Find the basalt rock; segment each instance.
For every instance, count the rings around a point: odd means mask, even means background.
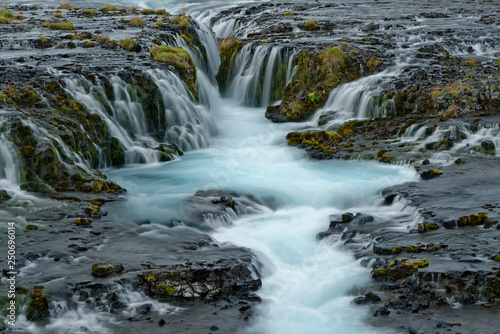
[[[260,280],[254,278],[251,271],[243,264],[238,264],[234,265],[226,264],[222,262],[211,263],[183,265],[161,267],[145,270],[140,274],[141,284],[151,296],[167,301],[176,300],[202,300],[211,301],[223,299],[228,301],[232,296],[241,299],[249,299],[253,294],[262,284]]]

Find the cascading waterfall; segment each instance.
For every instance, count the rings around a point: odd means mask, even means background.
[[[282,98],[282,89],[288,81],[290,81],[293,74],[293,59],[295,54],[292,50],[279,46],[255,45],[251,43],[244,46],[238,53],[235,60],[232,71],[229,75],[231,79],[227,95],[234,98],[240,105],[266,107]]]
[[[65,78],[66,92],[75,99],[83,103],[88,109],[97,114],[106,122],[112,136],[117,138],[125,151],[126,163],[148,163],[160,161],[161,153],[156,148],[160,145],[170,142],[174,143],[184,150],[200,149],[208,146],[208,138],[216,132],[216,127],[211,116],[205,108],[197,104],[192,100],[191,95],[186,86],[174,73],[157,70],[149,70],[147,74],[157,87],[161,95],[162,101],[155,101],[156,108],[154,117],[165,122],[157,124],[151,124],[151,115],[147,115],[143,107],[143,102],[136,92],[136,87],[117,76],[110,77],[109,81],[113,89],[113,100],[108,99],[103,81],[97,80],[93,83],[84,78]]]
[[[10,189],[19,185],[20,178],[19,173],[19,163],[15,153],[14,145],[13,144],[8,137],[9,121],[6,116],[0,115],[0,189]]]
[[[350,119],[362,119],[380,117],[395,116],[395,103],[391,98],[381,102],[381,97],[384,92],[382,83],[389,77],[393,77],[396,73],[388,70],[366,77],[364,77],[356,81],[344,84],[334,89],[333,90],[323,108],[317,111],[311,122],[317,124],[320,116],[324,115],[328,115],[330,119],[324,126],[327,128],[333,125],[338,124]]]

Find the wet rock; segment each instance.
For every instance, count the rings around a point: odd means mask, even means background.
[[[104,277],[117,273],[124,271],[124,267],[121,263],[115,264],[107,263],[109,264],[93,264],[92,267],[92,275],[96,277]]]
[[[142,285],[150,295],[161,300],[202,300],[211,301],[223,299],[228,300],[232,297],[239,299],[246,299],[252,291],[259,289],[262,283],[259,279],[253,279],[251,271],[243,264],[230,264],[219,261],[214,263],[192,264],[159,267],[143,271],[140,275]]]
[[[363,297],[359,297],[354,299],[353,302],[359,305],[364,305],[370,303],[377,303],[381,301],[381,298],[372,292],[367,292]]]
[[[42,320],[50,315],[50,312],[48,306],[48,298],[44,291],[46,289],[42,286],[35,286],[32,290],[30,294],[30,302],[26,311],[26,318],[30,321],[38,321]]]
[[[420,175],[423,180],[429,180],[431,179],[439,176],[442,175],[442,171],[433,169],[429,169],[429,170],[422,173]]]

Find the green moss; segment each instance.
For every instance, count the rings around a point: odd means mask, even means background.
[[[85,41],[84,43],[87,48],[91,48],[94,47],[94,41]]]
[[[47,295],[45,294],[45,290],[43,286],[35,286],[31,292],[30,297],[30,302],[28,307],[26,311],[26,318],[30,321],[39,321],[48,316],[49,316],[48,302],[49,302]]]
[[[120,41],[119,39],[119,44],[122,49],[131,52],[135,52],[137,48],[137,42],[131,39],[121,39]]]
[[[142,13],[146,15],[153,15],[157,12],[153,9],[148,9],[146,8],[142,10]]]
[[[74,27],[72,22],[70,21],[65,22],[55,21],[49,22],[51,21],[47,21],[41,26],[54,30],[75,30],[75,27]]]
[[[172,18],[168,21],[173,24],[178,24],[183,29],[188,29],[190,24],[190,17],[189,17],[184,14]]]
[[[150,48],[150,53],[154,60],[157,61],[171,63],[174,67],[178,68],[187,69],[195,69],[194,63],[191,57],[187,51],[181,48],[174,47],[170,47],[166,45],[162,45]]]
[[[304,29],[308,31],[312,31],[319,30],[319,26],[317,22],[313,20],[310,20],[309,22],[308,20],[304,26]]]
[[[175,287],[171,286],[166,286],[165,288],[166,292],[169,296],[173,296],[174,295],[176,290],[175,291]]]
[[[156,12],[157,15],[171,16],[169,15],[171,14],[164,9],[158,9]]]
[[[285,11],[284,16],[291,16],[294,14],[290,12],[286,12]]]
[[[74,222],[75,225],[80,226],[85,226],[89,225],[92,221],[91,219],[85,218],[77,218]]]
[[[419,252],[419,248],[416,246],[407,246],[406,249],[407,252],[412,253],[417,253]]]
[[[129,24],[134,27],[140,27],[145,25],[146,24],[145,21],[138,17],[134,17],[130,19]]]
[[[103,7],[102,6],[99,10],[102,12],[106,12],[105,13],[112,11],[119,11],[119,9],[115,6],[108,5]]]
[[[307,95],[309,96],[309,97],[312,102],[319,103],[321,100],[321,95],[318,93],[313,92]]]

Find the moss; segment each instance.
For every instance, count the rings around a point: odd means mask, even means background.
[[[91,274],[96,277],[102,277],[109,276],[110,274],[122,272],[124,269],[123,265],[120,263],[114,264],[110,263],[106,263],[104,264],[93,264],[92,266],[92,270]]]
[[[77,218],[74,222],[75,225],[80,226],[88,226],[92,221],[91,219],[85,218]]]
[[[195,67],[194,63],[192,59],[187,51],[181,48],[171,47],[164,45],[159,46],[155,46],[150,49],[150,53],[155,61],[166,62],[171,63],[174,67],[186,69]]]
[[[157,12],[153,9],[146,8],[142,10],[142,13],[145,15],[153,15]]]
[[[480,213],[467,216],[461,216],[458,220],[458,226],[471,226],[482,225],[488,218],[488,214],[484,212]]]
[[[290,12],[286,12],[285,11],[284,16],[291,16],[294,14]]]
[[[8,24],[16,20],[22,20],[25,18],[21,15],[14,15],[11,11],[0,9],[0,24]]]
[[[190,17],[189,17],[184,14],[177,16],[170,19],[169,22],[173,24],[177,24],[180,25],[181,29],[188,29],[190,25]]]
[[[464,64],[469,66],[476,67],[477,67],[478,63],[477,64],[477,60],[470,58],[471,59],[467,59],[463,61]]]
[[[85,212],[93,216],[96,215],[98,215],[100,210],[100,206],[96,206],[92,205],[85,208]]]
[[[89,16],[97,15],[98,14],[97,10],[96,10],[93,8],[89,8],[82,11],[83,16],[84,15]]]
[[[47,296],[45,293],[45,288],[42,286],[34,286],[31,292],[30,297],[30,302],[28,307],[26,311],[26,318],[30,321],[39,321],[46,317],[48,317],[50,313],[49,311],[48,304],[49,301]]]
[[[319,30],[319,26],[317,22],[313,20],[309,20],[311,21],[307,21],[304,26],[304,29],[308,31],[312,31]]]
[[[390,163],[391,161],[390,156],[388,155],[384,155],[386,154],[382,155],[380,158],[380,161],[386,163]]]
[[[74,27],[72,22],[70,21],[63,22],[57,21],[47,21],[41,26],[54,30],[75,30],[75,27]]]
[[[391,249],[391,251],[393,254],[397,254],[401,253],[403,248],[401,247],[395,247]]]
[[[106,5],[108,6],[101,7],[99,10],[102,12],[106,13],[112,11],[120,11],[116,6]]]
[[[165,288],[166,292],[169,296],[173,296],[174,295],[176,290],[175,291],[175,287],[171,286],[166,286]]]
[[[94,47],[94,41],[85,41],[84,43],[87,48],[91,48]]]
[[[145,21],[138,17],[134,17],[130,19],[129,24],[134,27],[140,27],[145,25],[146,24]]]
[[[122,49],[131,52],[135,52],[137,49],[137,42],[131,39],[121,39],[120,41],[119,39],[119,44]]]
[[[26,230],[34,231],[32,230],[37,230],[40,228],[36,225],[28,224],[27,226],[26,224],[26,228],[25,226]]]
[[[92,205],[99,207],[103,205],[104,201],[104,199],[96,197],[97,198],[93,198],[88,201],[91,202]]]
[[[419,248],[416,246],[408,246],[405,248],[407,252],[412,253],[417,253],[419,252]]]
[[[157,21],[156,21],[155,25],[158,26],[162,26],[164,24],[163,20],[159,20]]]
[[[73,7],[68,3],[64,3],[62,4],[57,8],[60,9],[70,10]]]
[[[171,14],[164,9],[158,9],[156,12],[157,15],[171,16],[169,15]]]
[[[387,267],[386,269],[375,269],[373,272],[372,277],[376,278],[379,277],[388,277],[390,273],[390,271]]]

